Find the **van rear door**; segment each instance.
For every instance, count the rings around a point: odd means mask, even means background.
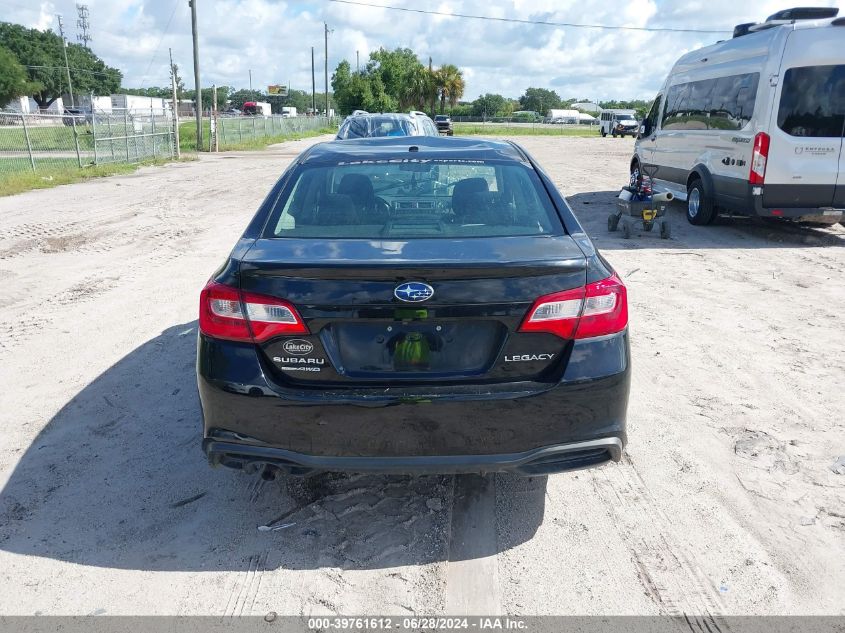
[[[831,207],[844,193],[836,188],[843,183],[840,175],[845,115],[845,28],[833,26],[798,28],[789,35],[782,60],[769,131],[770,143],[763,190],[763,206],[767,208],[808,208]]]

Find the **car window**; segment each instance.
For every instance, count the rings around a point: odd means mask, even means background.
[[[739,130],[747,125],[753,113],[760,73],[748,73],[673,85],[668,91],[662,121],[662,128],[666,130]]]
[[[778,127],[791,136],[806,137],[845,137],[845,65],[828,65],[824,66],[797,67],[788,69],[784,75],[783,84],[777,119]]]
[[[408,136],[413,134],[412,124],[408,120],[398,117],[383,116],[379,117],[365,116],[352,117],[345,122],[338,134],[339,139],[397,136]]]
[[[478,237],[562,234],[563,229],[550,198],[532,168],[521,163],[502,161],[411,159],[403,158],[345,161],[335,165],[306,165],[299,168],[274,204],[265,233],[265,237],[396,239],[451,237]]]
[[[649,111],[643,122],[644,130],[645,135],[650,135],[655,131],[658,119],[662,96],[662,94],[658,94],[655,98]]]

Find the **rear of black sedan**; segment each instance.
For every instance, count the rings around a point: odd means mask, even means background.
[[[202,291],[197,371],[204,418],[204,448],[211,464],[251,469],[270,465],[295,474],[323,471],[464,472],[509,470],[527,474],[544,474],[589,466],[621,458],[630,375],[626,289],[607,262],[601,257],[550,180],[520,147],[505,142],[423,137],[324,143],[305,151],[280,178],[228,258]]]

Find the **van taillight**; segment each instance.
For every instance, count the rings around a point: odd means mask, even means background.
[[[543,296],[536,300],[519,329],[520,332],[539,332],[550,333],[566,339],[580,339],[611,334],[624,330],[628,323],[627,294],[625,286],[617,275],[612,276],[600,281],[589,284],[583,287]]]
[[[301,334],[307,334],[308,330],[295,308],[287,302],[273,297],[240,291],[236,288],[215,282],[210,281],[201,292],[199,323],[200,331],[209,337],[236,341],[261,343],[275,336]]]
[[[766,167],[770,144],[770,138],[768,134],[761,132],[755,136],[752,156],[749,177],[749,184],[754,185],[760,185],[764,184]]]

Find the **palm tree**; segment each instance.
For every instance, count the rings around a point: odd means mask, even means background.
[[[425,105],[431,93],[435,88],[431,76],[426,68],[420,64],[419,66],[414,68],[409,77],[402,99],[404,107],[410,106],[421,110],[425,108]]]
[[[460,99],[463,95],[465,87],[465,83],[462,72],[459,68],[452,64],[445,64],[439,68],[436,74],[437,78],[436,84],[440,98],[440,112],[444,113],[446,101],[448,101],[451,108],[455,107]]]

